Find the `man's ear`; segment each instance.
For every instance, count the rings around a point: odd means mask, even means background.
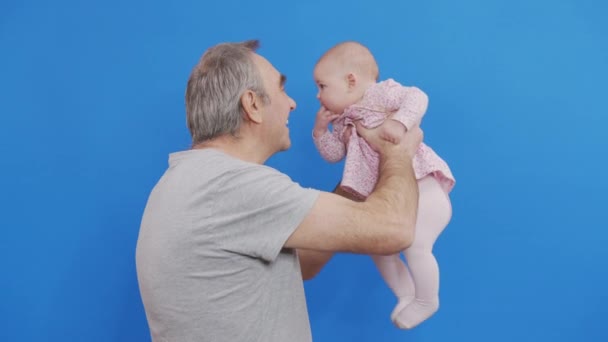
[[[347,76],[348,87],[350,90],[354,89],[357,83],[357,78],[355,74],[353,73],[349,73]]]
[[[252,90],[248,90],[243,93],[240,99],[243,108],[245,113],[246,118],[250,121],[257,124],[262,123],[261,104],[260,100],[256,94]]]

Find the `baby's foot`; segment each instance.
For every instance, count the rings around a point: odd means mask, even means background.
[[[395,323],[395,319],[397,315],[398,314],[407,306],[411,303],[414,298],[414,296],[404,296],[398,298],[398,302],[391,314],[391,322],[392,320],[394,324]]]
[[[439,309],[439,300],[437,299],[430,301],[426,301],[415,299],[413,301],[399,312],[398,312],[393,320],[394,324],[401,329],[412,329],[433,315]]]

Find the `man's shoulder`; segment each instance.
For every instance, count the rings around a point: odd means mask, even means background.
[[[211,148],[203,148],[201,149],[193,149],[171,153],[169,156],[169,162],[170,166],[176,166],[182,164],[199,164],[203,166],[207,169],[227,168],[228,169],[238,169],[259,170],[270,169],[263,165],[253,163],[234,157],[220,150]]]

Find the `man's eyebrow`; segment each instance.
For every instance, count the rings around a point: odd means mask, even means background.
[[[280,81],[280,86],[283,87],[285,85],[287,78],[285,75],[281,74]]]

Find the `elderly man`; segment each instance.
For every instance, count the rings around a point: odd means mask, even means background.
[[[419,127],[406,132],[402,125],[392,120],[371,131],[357,126],[357,131],[381,156],[380,175],[375,191],[363,202],[356,202],[335,194],[301,187],[286,175],[264,164],[269,157],[290,147],[288,116],[297,103],[285,93],[285,78],[268,60],[256,53],[258,41],[215,45],[206,52],[191,73],[186,92],[187,123],[192,136],[192,149],[169,155],[169,167],[151,192],[142,220],[136,252],[137,271],[140,289],[153,341],[162,342],[197,341],[230,342],[248,341],[279,342],[312,341],[302,281],[313,277],[335,252],[374,254],[393,254],[406,248],[412,243],[418,199],[417,187],[412,168],[412,158],[422,138]]]

